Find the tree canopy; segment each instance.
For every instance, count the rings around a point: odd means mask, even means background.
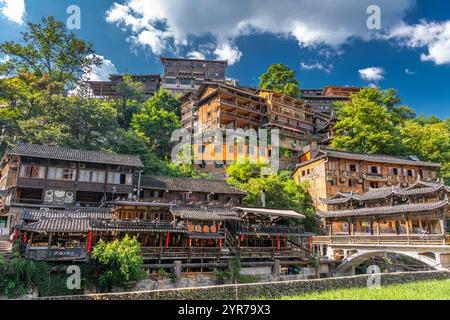
[[[270,163],[259,161],[255,163],[251,163],[247,160],[242,163],[236,163],[229,166],[226,169],[228,176],[227,182],[247,192],[247,196],[244,199],[244,204],[251,206],[262,206],[261,194],[264,190],[266,202],[266,206],[272,208],[286,208],[295,210],[300,213],[304,214],[306,217],[305,225],[308,231],[315,232],[318,226],[318,222],[309,195],[301,186],[296,184],[290,176],[291,173],[286,171],[269,175],[263,175],[263,168],[270,169]],[[300,221],[290,221],[295,224],[304,223]]]
[[[377,88],[366,88],[351,97],[350,101],[336,104],[338,120],[335,127],[336,135],[332,142],[332,146],[339,150],[354,152],[388,154],[402,156],[414,155],[425,161],[440,162],[443,166],[439,174],[450,184],[450,119],[442,120],[435,116],[427,118],[422,115],[416,117],[415,113],[409,107],[401,105],[401,101],[396,90],[392,89],[384,91]]]
[[[295,71],[290,68],[289,66],[281,64],[272,64],[269,68],[261,77],[259,85],[259,88],[264,89],[273,90],[285,94],[294,98],[300,98],[301,94],[299,81],[295,79]]]
[[[9,60],[6,65],[3,71],[9,75],[17,75],[23,73],[33,73],[38,77],[42,77],[47,74],[55,85],[54,87],[60,90],[69,88],[76,84],[84,74],[88,73],[94,65],[101,65],[101,60],[93,54],[94,52],[93,45],[81,39],[77,38],[75,34],[68,31],[62,22],[56,21],[54,17],[51,16],[47,17],[43,17],[39,23],[27,22],[27,31],[21,34],[21,42],[7,41],[0,44],[0,52],[8,56]]]

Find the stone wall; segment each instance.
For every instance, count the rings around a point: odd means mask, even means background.
[[[60,300],[70,299],[75,300],[173,300],[226,300],[264,298],[269,299],[283,296],[305,294],[305,293],[336,289],[366,287],[369,275],[361,275],[346,277],[309,280],[302,280],[266,283],[217,286],[206,287],[162,290],[134,292],[101,294],[95,294],[79,296],[45,298],[45,299]],[[426,272],[391,273],[381,275],[381,285],[398,284],[425,280],[446,279],[450,279],[450,273],[445,271],[430,271]]]

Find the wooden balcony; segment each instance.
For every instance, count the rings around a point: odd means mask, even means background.
[[[246,234],[259,234],[282,235],[301,235],[305,234],[305,230],[303,226],[271,226],[251,225],[239,225],[239,233]]]

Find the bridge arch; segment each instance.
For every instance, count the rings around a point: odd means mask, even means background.
[[[353,272],[353,268],[357,267],[369,259],[389,253],[396,254],[404,256],[409,257],[417,261],[421,262],[430,267],[436,270],[442,270],[444,269],[440,263],[439,258],[439,253],[429,252],[425,252],[421,253],[390,250],[358,250],[358,251],[342,261],[335,270],[335,274],[340,275],[346,275]]]

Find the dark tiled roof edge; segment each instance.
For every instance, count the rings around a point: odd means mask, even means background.
[[[134,155],[125,155],[107,152],[75,149],[33,144],[18,143],[17,145],[5,153],[9,155],[26,156],[42,158],[46,158],[70,161],[88,162],[130,166],[135,167],[143,167],[143,164],[139,157]]]

